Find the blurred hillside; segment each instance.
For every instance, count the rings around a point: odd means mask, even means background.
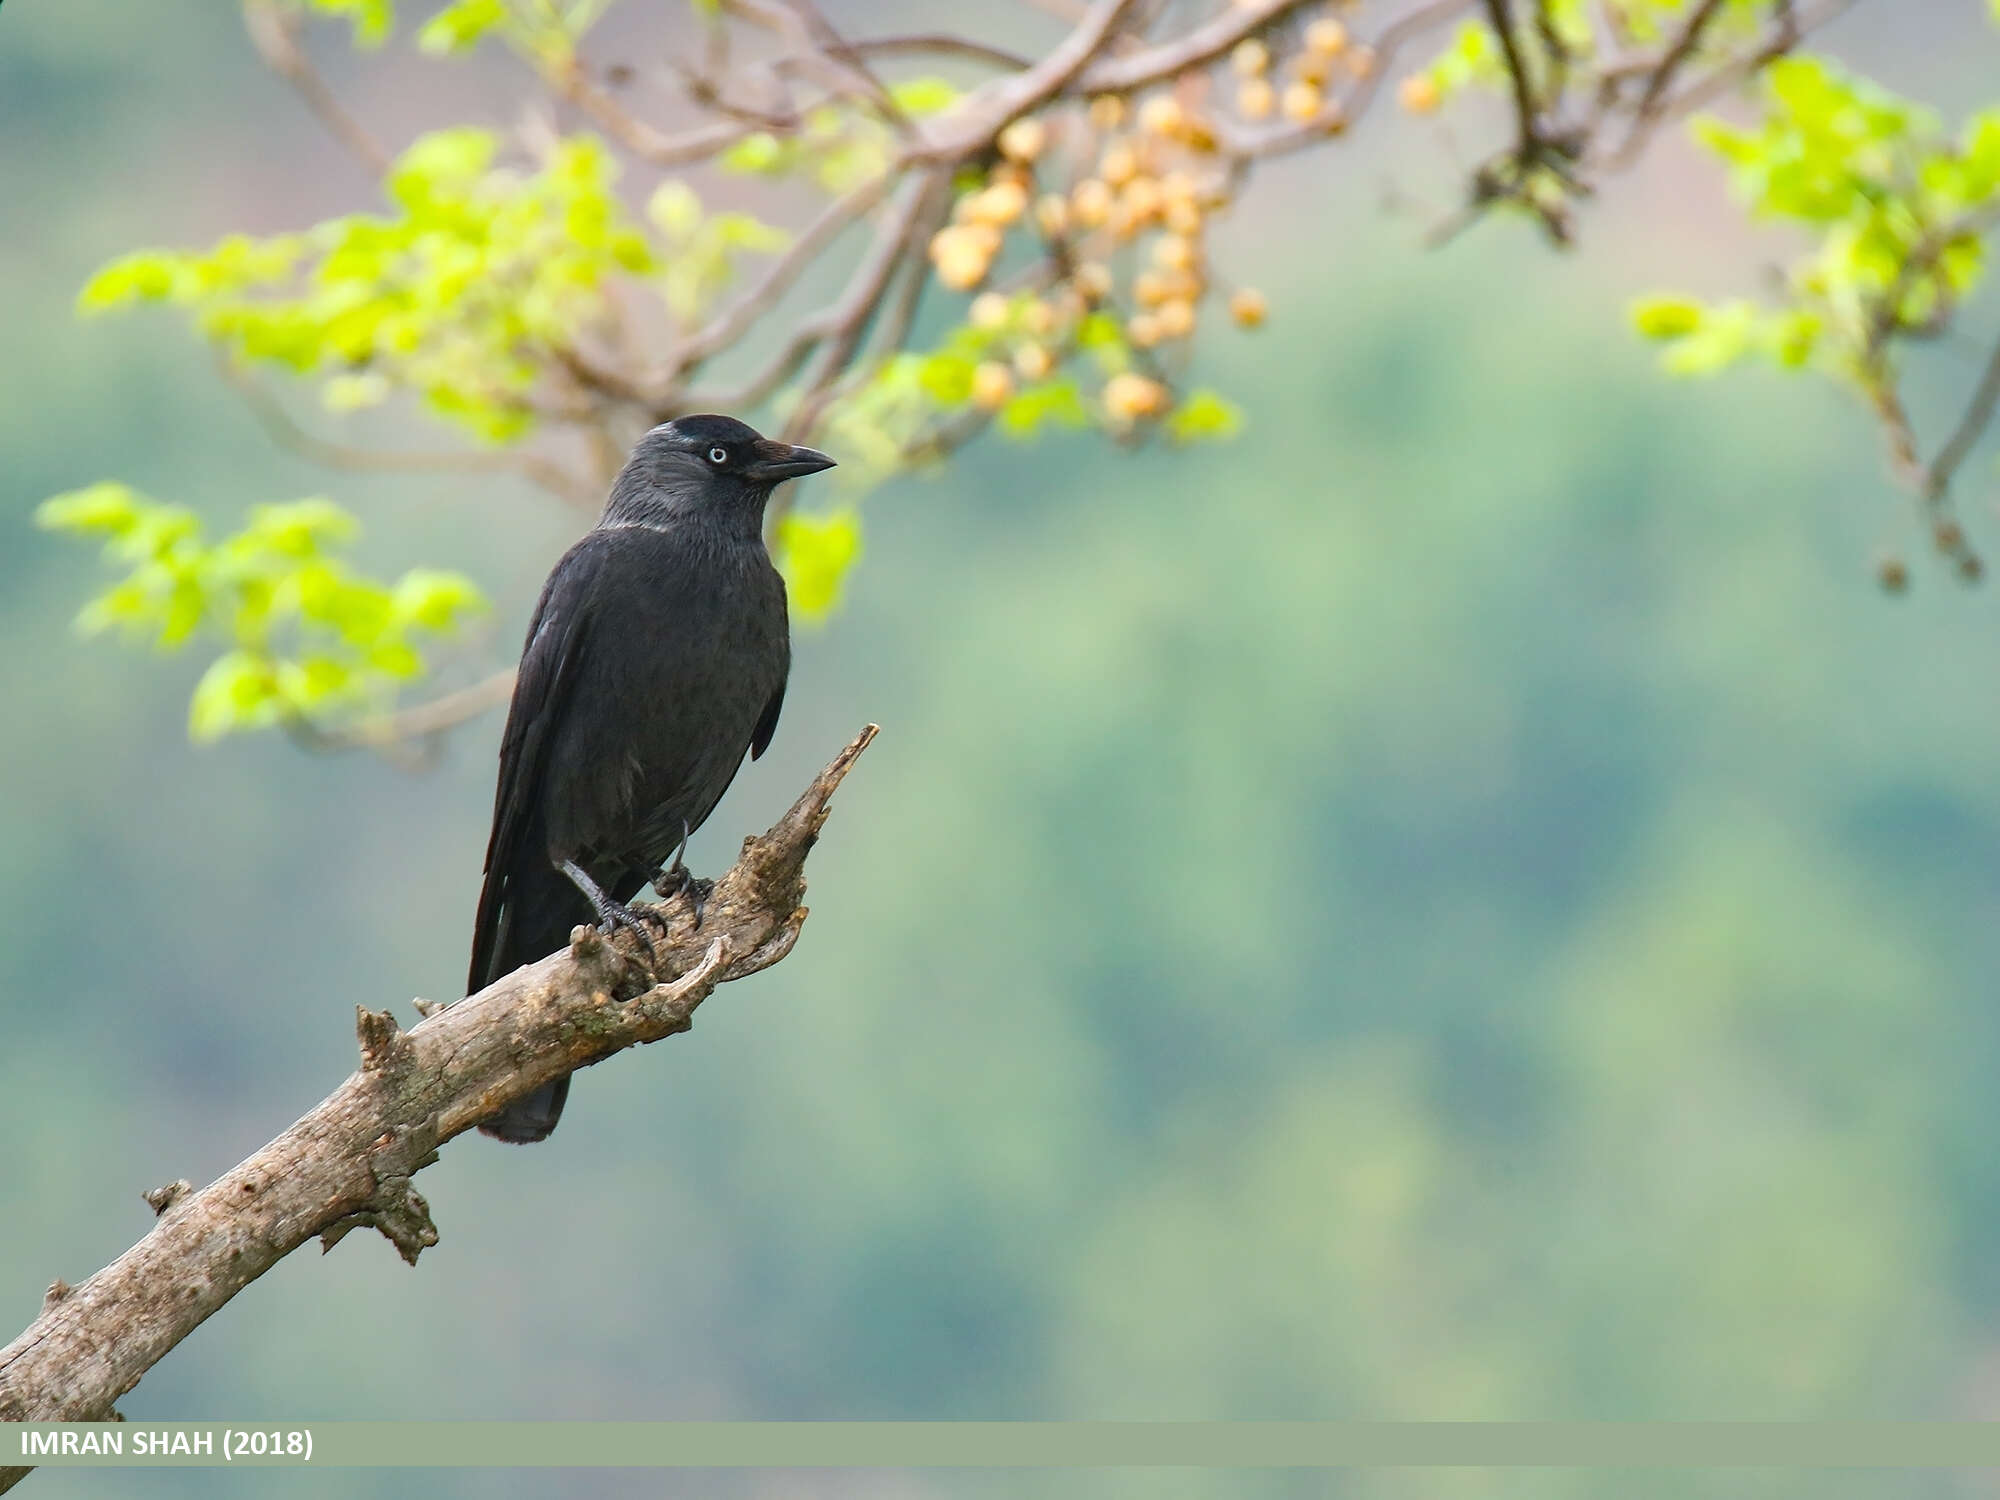
[[[1199,358],[1252,417],[1233,445],[1123,456],[1088,438],[977,446],[945,476],[877,494],[849,609],[803,640],[780,736],[696,840],[692,864],[717,868],[864,719],[885,726],[813,859],[811,923],[783,966],[721,994],[690,1036],[592,1071],[548,1146],[454,1145],[424,1180],[443,1238],[414,1273],[374,1238],[285,1261],[159,1367],[121,1407],[132,1418],[1875,1418],[2000,1416],[2000,1211],[1990,1081],[2000,1069],[2000,694],[1992,599],[1924,568],[1902,601],[1871,587],[1871,557],[1908,526],[1866,425],[1828,391],[1755,373],[1700,387],[1666,383],[1624,325],[1625,299],[1659,281],[1747,287],[1768,247],[1743,237],[1714,172],[1672,149],[1586,221],[1583,252],[1561,260],[1499,223],[1434,256],[1380,199],[1391,166],[1444,197],[1454,179],[1424,131],[1382,121],[1345,156],[1299,162],[1245,205],[1229,253],[1277,310],[1262,334],[1210,337]],[[322,1096],[353,1064],[352,1009],[457,993],[486,829],[497,715],[461,731],[428,774],[246,738],[196,752],[182,730],[195,663],[76,641],[67,622],[98,574],[83,549],[31,530],[28,509],[53,490],[112,475],[224,521],[255,501],[331,492],[365,517],[369,559],[462,566],[502,605],[456,672],[504,662],[578,514],[493,481],[385,482],[317,471],[274,450],[172,318],[75,322],[69,305],[89,269],[131,246],[277,227],[365,202],[366,187],[251,58],[229,8],[16,4],[0,22],[4,178],[0,672],[0,1325],[25,1325],[54,1276],[81,1279],[145,1230],[143,1188],[218,1173]],[[1278,1476],[261,1474],[41,1474],[37,1494],[1585,1495],[1610,1488],[1581,1474]],[[1898,85],[1950,104],[1993,75],[2000,33],[1947,5],[1861,13],[1835,40]],[[1945,1476],[1619,1477],[1617,1494],[1964,1494]],[[508,97],[499,62],[452,77],[436,109]]]

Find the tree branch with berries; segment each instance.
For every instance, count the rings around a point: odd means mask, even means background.
[[[880,36],[839,24],[813,0],[708,0],[645,12],[638,46],[603,41],[616,0],[460,0],[399,16],[390,0],[244,0],[256,50],[375,182],[381,197],[291,233],[119,257],[81,291],[84,312],[163,303],[185,310],[275,441],[339,470],[518,474],[562,504],[593,508],[636,434],[679,413],[725,409],[839,453],[846,487],[823,509],[774,508],[772,546],[802,617],[834,610],[858,551],[867,490],[994,432],[1017,441],[1068,428],[1128,445],[1227,439],[1242,414],[1202,379],[1201,339],[1214,324],[1254,330],[1269,314],[1253,263],[1223,263],[1210,230],[1258,192],[1261,164],[1294,152],[1354,150],[1349,131],[1386,97],[1415,118],[1452,111],[1493,143],[1427,238],[1441,242],[1484,216],[1513,216],[1567,247],[1597,186],[1684,119],[1735,174],[1756,213],[1798,226],[1810,248],[1770,302],[1644,298],[1636,321],[1678,371],[1702,374],[1752,357],[1827,373],[1857,392],[1887,434],[1893,476],[1914,495],[1933,544],[1966,579],[1980,568],[1950,494],[1996,407],[1995,361],[1927,456],[1903,381],[1909,350],[1960,318],[2000,213],[2000,110],[1975,115],[1958,129],[1799,50],[1854,0],[1364,0],[1242,0],[1189,10],[1145,0],[1034,0],[1045,44],[1032,54],[951,30]],[[105,481],[46,502],[43,524],[103,541],[120,576],[86,608],[82,623],[162,646],[212,649],[189,711],[197,738],[276,727],[306,746],[413,753],[506,695],[506,675],[427,697],[432,657],[484,607],[471,579],[429,566],[379,580],[347,562],[352,516],[324,499],[268,505],[217,537],[193,510]],[[518,63],[525,125],[510,134],[445,121],[399,147],[336,95],[314,58],[346,45],[417,48],[443,67],[496,51]],[[426,414],[443,436],[423,450],[373,447],[342,434],[360,410],[402,404]]]

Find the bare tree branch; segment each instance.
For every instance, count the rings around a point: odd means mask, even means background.
[[[470,449],[450,451],[364,449],[324,439],[302,428],[254,376],[226,356],[217,362],[224,377],[241,392],[258,422],[277,445],[330,468],[362,472],[448,473],[518,473],[574,505],[595,508],[603,499],[578,477],[544,456],[518,449]]]
[[[1948,489],[1958,470],[1990,426],[2000,401],[2000,345],[1996,345],[1988,359],[1979,382],[1961,415],[1959,422],[1929,467],[1925,488],[1926,495],[1933,498],[1942,496]]]
[[[677,379],[714,354],[732,346],[767,311],[783,298],[799,276],[846,227],[873,209],[890,190],[888,178],[876,178],[829,204],[758,284],[687,341],[676,353],[671,379]]]
[[[906,161],[953,165],[984,150],[1007,124],[1066,90],[1129,15],[1138,0],[1097,0],[1073,32],[1032,68],[1021,74],[982,86],[939,121],[936,133],[929,133],[906,153]]]
[[[877,732],[871,724],[846,747],[767,834],[747,840],[736,864],[717,881],[697,921],[687,894],[645,912],[659,932],[660,968],[649,970],[644,945],[622,930],[612,939],[579,927],[568,948],[402,1030],[388,1013],[357,1009],[361,1066],[326,1099],[282,1134],[198,1193],[180,1183],[147,1196],[160,1216],[152,1230],[113,1264],[73,1288],[57,1282],[37,1320],[0,1352],[0,1422],[111,1420],[114,1403],[197,1326],[278,1261],[316,1236],[328,1247],[356,1226],[378,1229],[410,1264],[438,1237],[428,1207],[411,1182],[449,1140],[540,1085],[628,1048],[690,1029],[693,1012],[718,985],[768,968],[790,952],[805,918],[803,864],[826,820],[833,791]],[[0,1493],[21,1480],[27,1468],[0,1468]]]
[[[855,40],[849,46],[858,56],[949,55],[1011,69],[1028,69],[1034,60],[978,40],[945,33],[922,33]]]
[[[415,741],[430,740],[510,700],[516,673],[512,666],[467,686],[426,701],[329,730],[304,720],[286,726],[293,739],[310,750],[332,752],[365,749],[391,754]]]
[[[1215,61],[1243,41],[1305,6],[1310,0],[1254,0],[1250,3],[1236,5],[1171,42],[1145,48],[1114,58],[1100,58],[1083,71],[1074,86],[1075,93],[1129,93]]]
[[[244,11],[247,32],[265,63],[292,85],[312,112],[336,139],[367,168],[371,176],[381,177],[390,164],[389,152],[343,107],[297,43],[298,16],[270,0],[245,0]]]

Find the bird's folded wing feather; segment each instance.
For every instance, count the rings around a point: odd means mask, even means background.
[[[523,847],[534,825],[551,733],[576,682],[592,630],[592,581],[601,568],[604,554],[587,539],[560,562],[545,585],[517,672],[515,687],[501,746],[492,830],[485,862],[486,875],[477,912],[467,993],[474,992],[496,977],[487,973],[498,943],[512,874],[524,859],[543,860],[546,852]]]
[[[778,687],[761,713],[753,734],[750,755],[753,761],[760,758],[771,742],[778,723],[785,695],[785,680],[781,678]]]

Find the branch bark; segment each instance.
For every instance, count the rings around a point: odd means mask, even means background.
[[[449,1140],[540,1085],[630,1047],[691,1029],[692,1013],[718,985],[768,968],[790,952],[805,918],[803,866],[828,814],[831,795],[877,731],[870,724],[847,746],[764,836],[747,839],[737,863],[715,883],[698,921],[687,894],[643,911],[659,932],[657,972],[633,934],[578,927],[568,948],[402,1030],[388,1012],[357,1011],[361,1066],[314,1110],[208,1187],[190,1194],[182,1182],[147,1196],[161,1217],[151,1231],[114,1263],[74,1288],[56,1282],[36,1321],[0,1353],[0,1422],[111,1420],[114,1403],[199,1324],[286,1255],[316,1236],[330,1246],[355,1227],[375,1227],[412,1265],[438,1234],[413,1178]],[[19,1481],[27,1468],[0,1468],[0,1493]]]

